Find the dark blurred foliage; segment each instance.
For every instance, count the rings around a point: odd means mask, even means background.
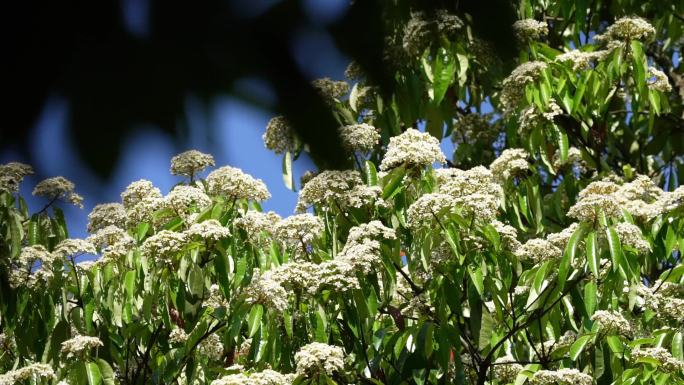
[[[322,168],[344,168],[348,159],[338,140],[335,119],[298,66],[290,49],[292,36],[300,27],[311,23],[298,0],[279,1],[266,12],[251,18],[236,10],[240,4],[223,0],[207,0],[192,2],[169,0],[149,0],[149,31],[142,37],[132,35],[125,26],[121,2],[113,0],[48,2],[36,1],[15,1],[6,3],[1,24],[4,53],[3,91],[9,99],[0,128],[2,145],[14,145],[28,155],[29,133],[48,96],[54,94],[66,97],[70,103],[70,133],[82,159],[99,175],[108,176],[117,161],[122,140],[140,124],[154,124],[171,135],[179,135],[178,121],[183,117],[185,100],[189,94],[209,102],[215,96],[230,91],[233,81],[244,76],[255,76],[269,82],[277,97],[276,112],[286,115],[304,142],[308,143],[313,160]],[[383,45],[384,39],[383,0],[356,0],[343,18],[326,27],[342,52],[358,62],[386,96],[392,93],[393,75],[383,67]],[[421,9],[427,12],[437,8],[445,8],[470,15],[474,31],[494,45],[503,59],[512,59],[515,52],[511,25],[515,19],[509,0],[480,1],[406,2],[406,9]]]

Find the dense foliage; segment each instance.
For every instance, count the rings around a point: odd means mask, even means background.
[[[0,166],[0,374],[0,384],[463,384],[684,384],[684,267],[682,263],[684,187],[678,187],[682,165],[684,81],[676,58],[681,48],[683,2],[588,2],[522,1],[518,8],[520,19],[514,26],[521,44],[519,64],[510,72],[472,31],[468,15],[416,13],[403,3],[386,5],[387,67],[397,82],[397,94],[381,95],[356,64],[349,65],[348,81],[316,80],[314,84],[340,121],[340,138],[356,166],[353,170],[306,173],[299,184],[297,214],[285,218],[262,211],[259,203],[271,197],[264,183],[230,166],[217,167],[212,156],[190,150],[171,159],[171,171],[180,181],[166,196],[146,180],[134,182],[121,194],[121,202],[97,205],[89,216],[89,239],[71,239],[59,203],[83,204],[72,182],[58,176],[38,183],[32,194],[46,198],[46,206],[32,214],[18,191],[22,179],[33,172],[30,167],[16,162]],[[267,148],[283,154],[283,178],[291,189],[297,188],[291,165],[306,148],[283,117],[270,121],[263,139]],[[456,146],[452,157],[444,155],[440,144],[450,139]]]

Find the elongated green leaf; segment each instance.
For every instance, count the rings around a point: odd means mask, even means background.
[[[87,362],[85,366],[86,370],[86,373],[89,385],[98,385],[102,384],[102,375],[99,368],[98,364],[94,362]]]
[[[681,361],[684,360],[683,347],[683,335],[682,331],[678,331],[673,335],[671,344],[672,346],[672,355],[676,358]]]
[[[116,383],[115,376],[113,370],[107,361],[103,360],[104,359],[99,358],[96,362],[100,372],[102,376],[102,380],[104,385],[115,385]]]
[[[606,235],[608,242],[609,249],[611,257],[613,271],[617,271],[622,263],[622,257],[623,259],[622,250],[618,234],[611,226],[606,229]]]
[[[590,269],[592,273],[595,277],[599,277],[599,258],[596,241],[596,233],[592,231],[587,236],[585,240],[586,251],[587,261]]]
[[[282,161],[282,175],[285,186],[290,190],[295,191],[294,176],[292,170],[292,154],[288,151],[284,153]]]
[[[571,360],[576,361],[583,350],[588,343],[593,339],[594,335],[585,335],[578,337],[576,341],[572,344],[570,348],[569,355]]]
[[[586,311],[589,316],[593,315],[594,311],[596,307],[597,299],[596,295],[597,289],[596,283],[593,281],[589,281],[584,288],[584,302]]]
[[[264,311],[262,304],[254,304],[251,309],[248,318],[248,336],[253,337],[261,327],[263,311]]]
[[[364,164],[364,168],[366,177],[366,183],[370,186],[376,186],[378,183],[377,171],[375,166],[373,162],[366,160]]]

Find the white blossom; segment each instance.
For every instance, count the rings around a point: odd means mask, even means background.
[[[122,203],[128,211],[138,204],[147,199],[157,198],[161,199],[162,195],[159,189],[153,185],[150,181],[143,179],[130,183],[127,187],[121,194]]]
[[[172,157],[170,170],[171,174],[176,175],[184,176],[192,178],[198,173],[211,166],[215,166],[215,161],[212,155],[195,150],[189,150]]]
[[[124,228],[126,224],[126,211],[123,205],[119,203],[105,203],[103,204],[99,204],[94,207],[88,216],[88,222],[87,229],[90,234],[94,233],[103,228],[110,226],[115,226],[120,228]]]
[[[189,229],[184,232],[190,238],[194,237],[207,240],[217,241],[226,238],[230,236],[230,230],[226,227],[222,226],[218,220],[210,219],[205,221],[191,225]]]
[[[384,171],[403,165],[414,167],[420,167],[429,166],[435,163],[443,163],[447,160],[441,150],[439,140],[428,133],[421,132],[412,128],[410,128],[397,136],[391,137],[386,153],[380,165],[380,169]]]
[[[545,22],[532,19],[524,19],[516,21],[513,25],[513,28],[518,38],[523,41],[534,40],[538,39],[549,34],[548,26]]]
[[[531,384],[536,385],[593,385],[594,383],[593,378],[589,375],[582,373],[576,369],[563,368],[556,371],[548,370],[540,370],[535,373],[531,380]]]
[[[323,343],[314,342],[302,347],[294,356],[297,369],[297,374],[307,376],[313,376],[319,373],[325,373],[328,375],[332,375],[337,372],[342,372],[344,369],[344,351],[341,347],[328,345]]]
[[[59,176],[46,179],[38,183],[35,187],[32,193],[35,196],[44,197],[51,200],[55,200],[60,199],[70,203],[83,209],[83,197],[74,192],[75,187],[74,183],[63,177]]]
[[[648,70],[650,75],[655,78],[653,81],[648,83],[648,88],[654,90],[662,92],[667,93],[672,91],[672,87],[669,82],[667,75],[663,72],[653,67],[649,67]]]
[[[351,151],[356,151],[365,153],[372,151],[377,144],[380,138],[380,135],[377,129],[371,125],[364,123],[349,125],[339,128],[339,133],[344,147]]]
[[[234,199],[244,199],[258,201],[268,200],[271,196],[262,180],[256,179],[237,168],[229,166],[224,166],[213,171],[208,175],[206,180],[210,194],[219,195],[224,195]]]
[[[85,353],[87,353],[90,349],[99,347],[104,345],[99,338],[79,335],[61,343],[61,352],[69,358],[80,356]]]
[[[521,175],[529,169],[529,164],[527,160],[529,155],[524,149],[507,149],[502,152],[500,156],[491,163],[489,168],[496,179],[501,183],[503,183],[511,178],[511,177]]]
[[[33,169],[31,166],[18,162],[10,162],[5,164],[0,164],[0,191],[4,190],[13,193],[18,192],[20,183],[22,182],[25,177],[34,173]]]
[[[597,323],[600,331],[608,335],[617,334],[628,336],[632,335],[632,329],[629,323],[622,314],[616,311],[608,310],[598,310],[591,316],[591,320]]]
[[[284,116],[276,116],[269,121],[267,125],[266,130],[262,137],[266,148],[278,154],[289,152],[294,153],[297,149],[299,142],[294,131],[288,121]]]

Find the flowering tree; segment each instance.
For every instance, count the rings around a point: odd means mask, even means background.
[[[305,148],[283,116],[272,119],[264,136],[265,146],[283,155],[283,178],[290,188],[300,187],[296,214],[285,218],[261,210],[260,202],[271,198],[264,183],[231,166],[216,167],[213,156],[192,150],[171,159],[171,171],[180,181],[166,196],[147,180],[132,182],[121,195],[121,202],[97,205],[89,216],[88,239],[71,239],[58,202],[82,204],[73,183],[59,176],[40,182],[32,193],[46,198],[46,206],[32,215],[17,190],[32,168],[16,162],[0,166],[0,256],[0,384],[525,384],[684,384],[684,267],[681,259],[684,189],[678,186],[682,163],[682,98],[684,83],[672,55],[681,48],[683,3],[618,1],[582,9],[579,2],[522,2],[515,27],[521,44],[519,65],[508,75],[485,41],[473,36],[467,15],[411,12],[405,4],[387,5],[387,69],[395,74],[396,94],[383,95],[354,63],[347,72],[349,83],[322,79],[313,82],[340,121],[339,136],[356,168],[306,173],[297,187],[291,165]],[[449,161],[439,145],[450,138],[456,148]],[[613,14],[615,10],[648,16],[650,20]],[[82,255],[97,254],[98,260],[83,262]]]

